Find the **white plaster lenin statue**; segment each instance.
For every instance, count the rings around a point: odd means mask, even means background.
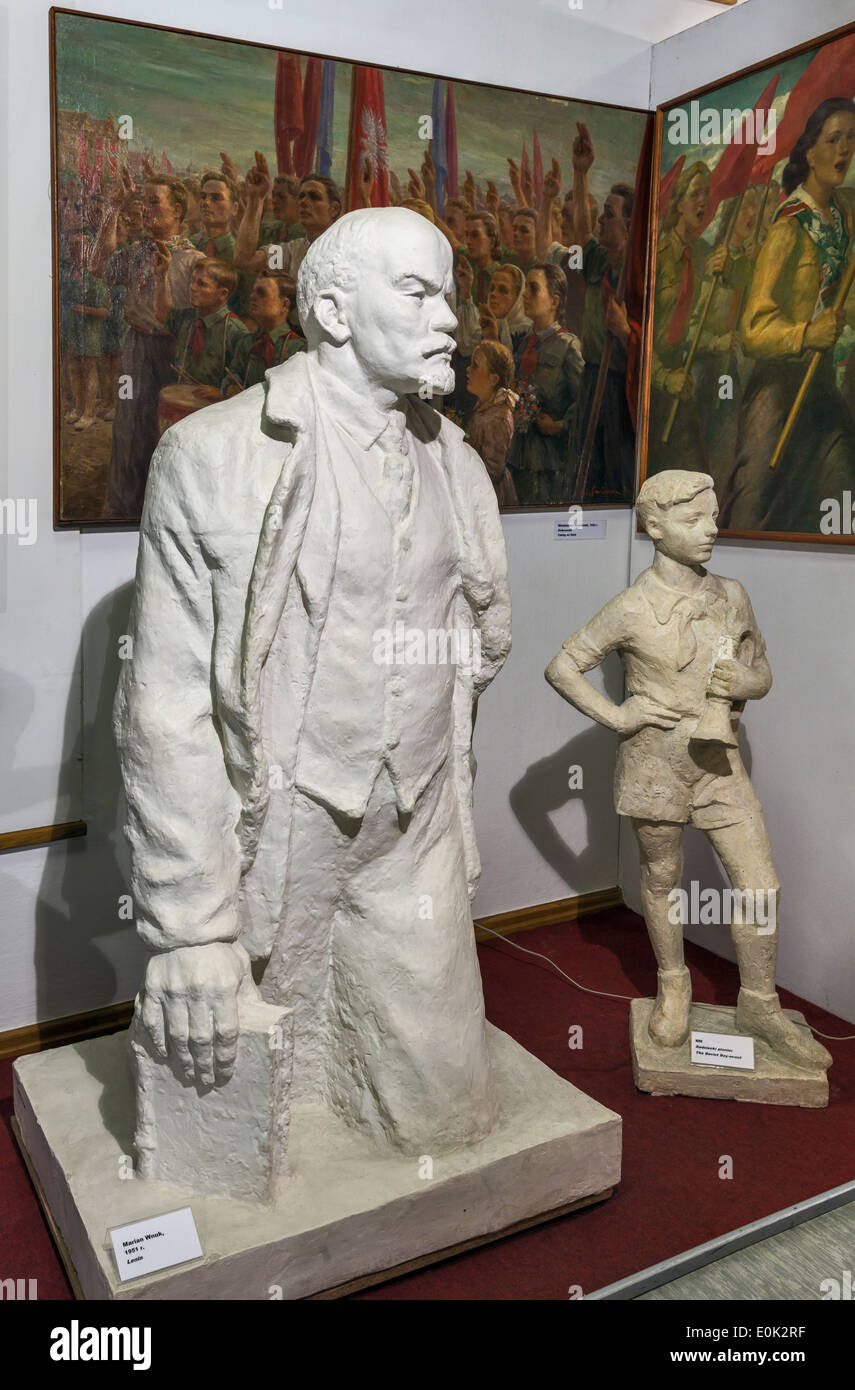
[[[160,1055],[179,1059],[188,1084],[220,1085],[235,1064],[237,994],[252,992],[295,1011],[293,1102],[321,1102],[368,1135],[408,1153],[437,1152],[484,1138],[496,1117],[470,905],[480,868],[473,830],[471,738],[477,699],[502,666],[510,647],[510,609],[503,538],[492,483],[479,457],[426,399],[453,388],[452,256],[447,240],[426,220],[406,209],[368,209],[344,216],[311,246],[298,275],[298,306],[310,350],[267,372],[266,382],[169,429],[153,460],[143,512],[132,624],[133,656],[123,670],[114,717],[128,804],[135,912],[141,937],[152,952],[137,1010]],[[460,634],[457,663],[387,664],[377,658],[377,633],[409,630]]]
[[[764,1040],[778,1056],[806,1069],[827,1068],[832,1060],[824,1046],[783,1014],[775,988],[780,893],[762,810],[736,748],[738,723],[745,701],[764,697],[773,683],[764,645],[747,593],[736,580],[713,575],[705,569],[716,539],[718,508],[710,475],[671,469],[649,478],[638,493],[638,516],[656,546],[653,565],[566,642],[546,670],[546,678],[574,707],[620,735],[615,780],[616,811],[631,818],[640,849],[642,899],[647,927],[658,965],[658,993],[649,1024],[650,1035],[661,1045],[677,1048],[688,1039],[692,981],[683,960],[683,927],[669,894],[681,886],[683,829],[689,823],[706,832],[735,889],[750,891],[753,910],[735,914],[731,929],[741,981],[735,1020],[738,1031]],[[617,706],[584,678],[611,650],[619,652],[625,670],[627,699]]]

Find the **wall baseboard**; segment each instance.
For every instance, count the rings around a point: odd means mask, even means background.
[[[87,824],[83,819],[69,822],[0,833],[0,852],[12,851],[29,847],[49,844],[62,840],[87,835]]]
[[[133,1001],[126,1001],[94,1010],[34,1024],[0,1033],[0,1060],[49,1049],[127,1028],[130,1024],[133,1012]],[[483,923],[501,936],[566,922],[604,910],[624,905],[618,886],[569,898],[523,908],[482,918]],[[476,923],[475,932],[477,941],[488,941],[492,937]]]
[[[476,938],[479,942],[489,940],[492,932],[501,936],[567,922],[605,910],[625,906],[619,886],[602,889],[568,898],[517,909],[496,915],[480,917],[476,920],[475,929]],[[490,928],[490,932],[481,931],[480,922]]]
[[[94,1010],[30,1025],[0,1033],[0,1060],[45,1050],[120,1030],[129,1027],[133,1013],[133,1001],[125,1001]]]

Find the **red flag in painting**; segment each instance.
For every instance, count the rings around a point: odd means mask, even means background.
[[[745,138],[748,133],[747,119],[744,115],[740,126],[741,140],[737,141],[732,138],[725,146],[721,157],[711,173],[710,192],[704,227],[710,225],[721,202],[743,193],[751,180],[752,169],[757,155],[757,134],[763,136],[769,128],[768,113],[773,102],[779,79],[777,73],[767,85],[755,104],[750,138]]]
[[[540,144],[536,130],[533,130],[533,187],[536,204],[539,206],[543,187],[543,165]]]
[[[447,171],[446,188],[446,197],[459,197],[458,182],[458,159],[456,117],[452,82],[448,81],[447,86],[445,113],[446,151],[446,167]]]
[[[654,122],[651,115],[647,121],[637,164],[635,193],[627,247],[627,266],[624,302],[630,329],[630,337],[627,349],[626,398],[634,429],[637,425],[640,390],[643,324],[644,318],[648,229],[651,193],[651,174]]]
[[[173,166],[165,151],[162,151],[161,158],[161,169],[169,173],[173,171]]]
[[[348,211],[361,207],[359,188],[360,171],[366,159],[370,160],[374,178],[372,205],[376,207],[389,206],[389,169],[387,148],[385,106],[382,73],[379,68],[354,64],[347,179]]]
[[[314,171],[316,145],[320,111],[321,85],[323,59],[311,56],[307,61],[302,93],[302,109],[303,129],[294,141],[293,150],[294,172],[301,177]]]
[[[531,174],[528,155],[525,143],[523,141],[520,169],[521,180],[524,188],[526,183],[530,179]]]
[[[658,208],[658,219],[661,220],[667,208],[673,189],[677,182],[684,166],[686,157],[683,153],[668,172],[660,180]]]
[[[292,143],[303,130],[302,91],[299,57],[280,51],[277,62],[274,113],[274,134],[278,173],[294,173]]]
[[[851,34],[826,45],[817,53],[796,83],[787,99],[785,109],[776,131],[774,149],[756,158],[751,176],[752,182],[767,184],[771,179],[775,166],[788,156],[801,135],[808,118],[824,99],[834,96],[855,98],[855,34]]]

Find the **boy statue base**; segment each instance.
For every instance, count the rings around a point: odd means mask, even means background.
[[[689,1017],[689,1035],[679,1047],[661,1045],[651,1035],[649,1025],[655,1002],[652,998],[632,1000],[630,1015],[630,1036],[634,1083],[638,1090],[657,1096],[682,1095],[707,1099],[730,1099],[805,1108],[825,1108],[828,1103],[828,1084],[826,1068],[819,1066],[810,1070],[796,1066],[777,1055],[762,1040],[754,1039],[754,1063],[750,1070],[692,1062],[691,1033],[724,1035],[732,1039],[740,1034],[734,1007],[692,1004]],[[802,1013],[784,1009],[786,1017],[809,1038],[810,1034]]]

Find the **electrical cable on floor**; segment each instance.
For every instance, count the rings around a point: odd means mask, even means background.
[[[512,946],[524,953],[537,957],[548,962],[561,975],[575,987],[584,992],[609,998],[631,1002],[635,996],[629,996],[601,991],[584,986],[565,973],[551,958],[528,948],[521,947],[517,943],[479,922],[475,921],[474,925]]]
[[[581,991],[602,997],[630,1002],[644,996],[629,996],[593,989],[585,986],[568,975],[549,957],[543,954],[521,946],[507,936],[487,927],[481,922],[473,919],[475,926],[520,951],[546,961],[566,980]],[[807,1024],[811,1032],[828,1040],[841,1041],[855,1040],[855,1035],[828,1035]],[[723,1006],[693,1001],[693,1007],[714,1010],[719,1009]]]

